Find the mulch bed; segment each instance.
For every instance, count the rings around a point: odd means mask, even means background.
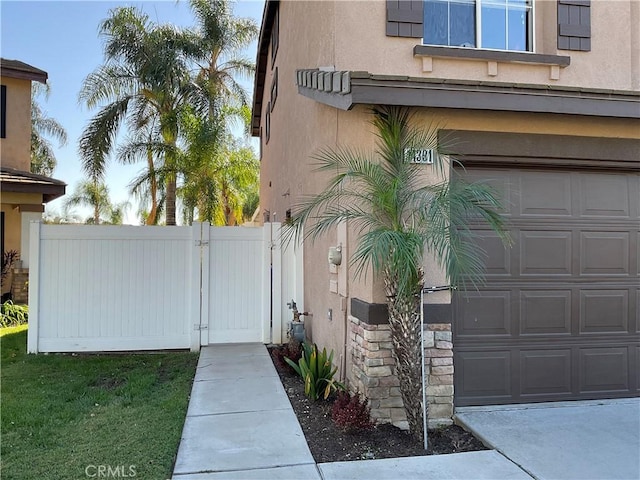
[[[390,424],[378,424],[373,429],[354,432],[345,432],[334,424],[331,418],[333,399],[313,401],[305,396],[303,380],[279,362],[274,360],[277,371],[304,433],[311,452],[317,463],[375,459],[454,453],[469,451],[486,450],[485,446],[471,434],[458,426],[453,425],[429,431],[428,439],[429,449],[425,452],[422,442],[418,442],[406,432]]]

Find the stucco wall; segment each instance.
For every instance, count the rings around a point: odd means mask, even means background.
[[[30,167],[30,148],[31,122],[30,118],[31,92],[31,81],[2,77],[1,84],[7,86],[6,101],[7,108],[6,119],[6,138],[0,139],[0,147],[1,161],[3,166],[29,171]]]
[[[559,69],[559,79],[551,79],[551,66],[516,63],[498,63],[496,75],[489,75],[488,61],[432,57],[432,71],[424,71],[422,57],[413,56],[413,46],[421,44],[421,39],[392,37],[385,36],[386,5],[384,1],[336,1],[335,27],[336,31],[336,45],[335,64],[336,70],[366,71],[377,74],[400,75],[423,77],[552,85],[627,90],[640,90],[640,28],[640,3],[636,0],[592,0],[591,7],[592,50],[588,52],[557,50],[557,12],[555,0],[534,0],[534,53],[569,56],[572,60],[568,67]]]
[[[313,171],[312,155],[324,147],[340,144],[371,150],[375,143],[369,108],[359,105],[350,111],[341,111],[321,104],[298,94],[295,84],[295,69],[333,67],[339,70],[366,70],[373,73],[460,78],[486,80],[487,62],[434,60],[434,71],[428,74],[422,71],[422,60],[413,57],[413,48],[418,42],[414,39],[391,38],[384,35],[385,2],[284,2],[280,3],[280,33],[279,48],[274,66],[278,68],[278,97],[271,115],[271,133],[269,143],[265,139],[265,120],[273,73],[269,56],[266,75],[262,119],[261,208],[276,214],[276,220],[284,221],[286,211],[302,199],[302,195],[318,193],[326,183],[327,177]],[[383,303],[385,298],[381,283],[373,279],[371,272],[359,279],[354,279],[348,265],[348,259],[358,240],[352,229],[341,228],[313,242],[305,241],[304,280],[305,298],[296,300],[300,309],[313,313],[306,320],[307,334],[322,347],[336,350],[335,360],[342,370],[351,368],[349,356],[343,357],[350,299],[355,297],[368,302]],[[537,22],[538,53],[571,55],[571,65],[561,73],[558,84],[625,89],[637,88],[633,83],[630,40],[630,20],[638,16],[639,9],[626,2],[613,2],[603,19],[620,16],[624,21],[617,31],[604,34],[604,22],[597,14],[605,5],[597,0],[593,8],[593,52],[585,53],[555,51],[555,2],[537,5],[536,17],[546,14],[553,17],[552,23]],[[432,121],[444,129],[628,138],[638,138],[640,122],[631,120],[605,119],[563,115],[435,109],[418,112],[417,119],[425,124]],[[549,83],[549,66],[499,65],[496,81],[533,82]],[[426,261],[426,284],[437,285],[447,283],[444,274],[432,258]],[[331,270],[327,261],[328,248],[339,244],[343,245],[343,264]],[[446,291],[428,297],[427,302],[448,303],[451,299]],[[609,55],[602,39],[611,42],[624,43],[615,54]],[[616,68],[602,70],[588,65],[587,61],[602,65],[605,61]],[[329,308],[333,313],[332,321],[327,318]]]
[[[270,211],[272,220],[284,221],[286,211],[301,200],[302,192],[310,194],[319,192],[324,182],[317,173],[313,173],[309,155],[324,146],[336,143],[338,111],[318,104],[297,94],[294,82],[296,69],[334,65],[334,4],[330,2],[281,2],[280,9],[279,49],[272,69],[270,51],[268,58],[262,116],[261,209]],[[304,277],[305,298],[296,298],[299,310],[311,312],[311,316],[305,318],[305,329],[319,345],[335,351],[335,363],[340,366],[343,359],[344,331],[346,320],[345,302],[338,294],[330,292],[330,281],[337,282],[338,274],[330,272],[327,260],[328,248],[338,244],[337,234],[332,234],[312,242],[305,242]],[[278,67],[278,95],[270,118],[271,134],[267,145],[265,125],[266,113],[274,71]],[[327,311],[332,309],[332,321],[328,320]]]

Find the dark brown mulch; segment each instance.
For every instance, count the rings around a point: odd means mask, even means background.
[[[418,442],[406,432],[390,424],[380,424],[369,430],[351,433],[347,433],[335,426],[331,418],[332,400],[313,402],[304,395],[304,386],[301,378],[284,367],[281,362],[274,362],[283,385],[299,421],[314,459],[317,463],[358,460],[454,453],[469,451],[486,450],[485,446],[470,433],[455,425],[428,431],[429,449],[425,452],[422,442]]]

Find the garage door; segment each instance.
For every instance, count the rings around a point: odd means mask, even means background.
[[[468,179],[489,181],[503,195],[513,246],[506,250],[496,235],[481,226],[476,226],[477,242],[488,254],[486,284],[478,290],[456,293],[454,303],[455,387],[456,402],[458,406],[639,396],[640,372],[640,240],[640,174],[615,172],[488,168],[468,168],[464,174]]]

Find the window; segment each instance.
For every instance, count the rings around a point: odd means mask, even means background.
[[[278,67],[276,67],[273,77],[270,92],[271,97],[270,106],[271,104],[270,111],[272,112],[274,108],[278,93]]]
[[[0,88],[0,138],[6,138],[6,86],[2,85]]]
[[[424,7],[424,25],[423,44],[461,47],[473,47],[489,49],[516,51],[533,51],[532,26],[532,0],[425,0]]]
[[[277,53],[279,45],[279,7],[276,10],[272,28],[270,41],[271,45],[271,67],[273,68]]]
[[[271,108],[271,104],[270,101],[267,105],[265,119],[265,138],[266,136],[265,144],[269,144],[271,130],[270,123]]]

